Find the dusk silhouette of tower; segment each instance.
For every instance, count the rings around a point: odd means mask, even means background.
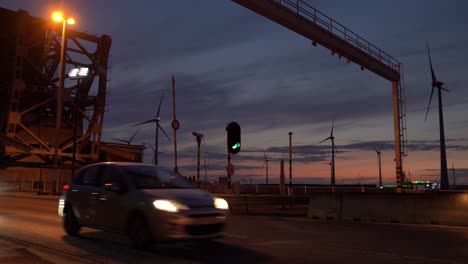
[[[332,152],[331,169],[331,185],[334,186],[335,186],[335,147],[334,140],[335,138],[333,134],[334,126],[334,118],[333,118],[331,131],[330,136],[321,141],[320,142],[320,143],[330,140],[332,144]]]
[[[376,149],[378,148],[373,147],[373,148],[376,152],[378,157],[379,173],[379,187],[380,187],[384,186],[382,185],[382,181],[381,164],[381,154],[382,148]]]
[[[454,162],[452,162],[452,177],[453,181],[452,183],[453,189],[456,189],[456,182],[455,173]]]
[[[159,131],[160,129],[171,143],[171,140],[159,123],[160,121],[160,112],[161,106],[164,96],[164,94],[162,94],[155,118],[134,125],[132,126],[136,126],[154,122],[155,124],[155,142],[154,157],[153,161],[155,165],[158,165],[158,141]]]
[[[437,80],[435,75],[432,64],[431,59],[428,42],[427,47],[428,55],[430,66],[432,81],[432,88],[429,102],[425,118],[426,122],[434,91],[437,87],[438,100],[439,118],[440,140],[440,155],[441,169],[440,182],[442,190],[447,190],[449,186],[448,177],[448,173],[446,155],[446,150],[444,128],[443,115],[442,94],[442,90],[449,91],[443,87],[444,82]]]
[[[266,169],[266,184],[268,184],[268,175],[269,177],[268,172],[269,167],[268,164],[269,160],[266,155],[266,152],[264,152],[264,161],[263,165]]]

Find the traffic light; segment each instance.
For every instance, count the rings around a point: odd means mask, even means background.
[[[236,122],[232,122],[227,124],[226,128],[227,134],[227,146],[229,153],[233,154],[237,154],[240,150],[241,146],[241,130],[240,125]]]

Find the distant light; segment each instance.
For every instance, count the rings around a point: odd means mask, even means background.
[[[81,67],[79,68],[74,68],[69,71],[68,76],[72,79],[77,79],[82,78],[88,76],[89,70],[89,68],[85,67]]]
[[[78,75],[84,77],[88,75],[89,69],[90,68],[84,67],[83,68],[79,68]]]
[[[74,68],[72,69],[71,69],[68,75],[69,77],[74,78],[72,77],[76,77],[78,76],[79,68]]]

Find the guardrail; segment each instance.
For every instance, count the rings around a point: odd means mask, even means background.
[[[56,188],[57,188],[57,181],[42,181],[20,180],[18,181],[0,181],[0,191],[21,192],[31,192],[46,193],[50,193],[57,192]],[[64,185],[68,184],[68,182],[58,182],[58,192],[62,191]]]

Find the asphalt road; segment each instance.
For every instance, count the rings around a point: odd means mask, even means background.
[[[218,263],[340,263],[468,263],[468,228],[431,225],[413,225],[343,222],[322,222],[310,219],[286,217],[230,215],[226,237],[211,243],[186,242],[157,245],[147,251],[139,251],[131,248],[125,236],[115,234],[111,234],[91,229],[83,229],[81,237],[69,237],[63,231],[61,221],[57,215],[57,201],[5,196],[3,194],[0,198],[0,238],[12,239],[51,250],[48,259],[53,263],[53,252],[78,263],[97,263]]]

